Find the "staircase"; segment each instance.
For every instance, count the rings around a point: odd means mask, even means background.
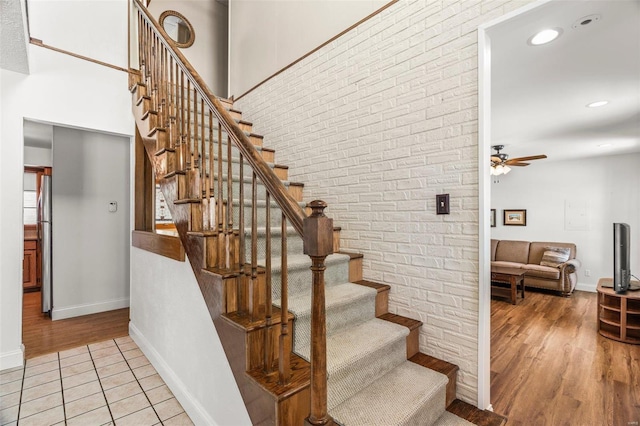
[[[362,255],[340,252],[339,231],[323,213],[326,205],[320,201],[302,204],[302,184],[288,181],[287,167],[275,163],[275,152],[263,146],[263,137],[252,133],[252,127],[230,101],[213,97],[202,80],[146,10],[136,1],[140,70],[130,71],[130,87],[139,143],[143,144],[206,302],[254,425],[342,424],[347,425],[472,425],[444,409],[454,403],[457,367],[418,352],[420,322],[388,313],[389,286],[362,280]]]

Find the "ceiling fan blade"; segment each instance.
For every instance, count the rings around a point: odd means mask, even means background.
[[[491,161],[497,163],[501,162],[501,159],[499,157],[495,156],[491,156]]]
[[[541,159],[545,159],[548,157],[545,155],[536,155],[532,156],[522,157],[513,158],[507,161],[516,161],[514,162],[523,161],[528,161]]]
[[[528,166],[529,164],[530,163],[518,162],[512,162],[508,161],[505,163],[509,166]]]

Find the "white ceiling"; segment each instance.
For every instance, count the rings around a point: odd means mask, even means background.
[[[553,1],[490,28],[488,32],[491,41],[492,99],[492,145],[502,144],[511,158],[545,153],[549,157],[546,161],[573,159],[602,155],[614,155],[640,151],[640,0],[603,1]],[[562,28],[561,36],[549,44],[531,47],[527,42],[532,35],[545,28]],[[571,27],[582,18],[593,14],[600,14],[600,20],[576,29]],[[586,108],[587,104],[599,100],[608,100],[610,104],[599,108]],[[598,145],[611,144],[605,148]]]

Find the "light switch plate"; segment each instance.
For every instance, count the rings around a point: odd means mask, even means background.
[[[449,194],[439,194],[437,195],[436,196],[436,210],[438,215],[443,214],[450,214]]]
[[[111,201],[113,202],[109,202],[109,212],[116,212],[117,210],[117,202],[115,201]]]

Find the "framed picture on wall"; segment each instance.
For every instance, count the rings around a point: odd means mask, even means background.
[[[505,209],[503,212],[503,224],[506,226],[526,226],[526,209],[513,210],[509,210]]]
[[[490,226],[492,227],[496,227],[496,209],[491,209],[490,218]]]

